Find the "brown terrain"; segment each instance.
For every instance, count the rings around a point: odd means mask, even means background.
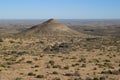
[[[120,30],[120,26],[119,21],[117,21],[108,22],[103,21],[103,23],[101,21],[83,22],[73,21],[65,23],[64,21],[58,22],[58,21],[54,19],[50,19],[42,23],[41,22],[27,23],[4,23],[0,23],[0,80],[120,80]]]
[[[61,23],[60,23],[54,19],[49,19],[49,20],[42,23],[34,26],[21,32],[20,34],[26,35],[29,36],[27,35],[32,36],[42,36],[40,37],[50,36],[51,38],[51,36],[55,37],[59,36],[58,37],[64,36],[62,37],[71,36],[79,36],[80,34],[80,33],[76,31]]]

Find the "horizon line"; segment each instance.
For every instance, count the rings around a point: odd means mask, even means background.
[[[99,19],[95,18],[87,18],[85,19],[81,18],[82,19],[75,18],[77,19],[73,18],[74,19],[68,18],[62,18],[64,19],[60,18],[53,18],[51,19],[62,20],[120,20],[120,18],[97,18]],[[47,20],[52,18],[40,18],[42,19],[38,18],[40,19],[36,18],[27,18],[29,19],[25,18],[24,19],[18,18],[14,19],[16,18],[11,19],[13,18],[7,18],[9,19],[5,18],[7,19],[0,19],[1,20]]]

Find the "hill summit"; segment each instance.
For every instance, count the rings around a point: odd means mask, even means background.
[[[78,32],[74,30],[73,30],[64,24],[61,23],[54,19],[50,19],[40,24],[33,26],[30,28],[24,31],[25,34],[30,35],[60,35],[58,36],[62,35],[65,35],[78,34]]]
[[[52,19],[47,20],[46,23],[57,23],[57,21],[56,20],[52,18]]]

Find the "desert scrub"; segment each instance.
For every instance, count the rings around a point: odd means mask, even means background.
[[[51,74],[57,74],[59,73],[55,71]]]
[[[54,53],[63,52],[67,52],[68,48],[69,48],[69,44],[68,43],[64,43],[58,44],[56,42],[56,44],[52,46],[52,45],[47,46],[44,50],[45,52]]]
[[[61,79],[57,77],[52,80],[61,80]]]
[[[34,68],[38,68],[39,66],[40,65],[35,65]]]
[[[96,66],[95,68],[94,66],[93,70],[97,70]]]
[[[67,70],[69,69],[69,66],[65,66],[64,69]]]
[[[26,61],[26,63],[31,64],[33,62],[31,61]]]
[[[3,42],[3,40],[4,39],[0,38],[0,42]]]
[[[16,43],[12,40],[8,41],[11,43]]]
[[[111,74],[116,75],[120,75],[120,69],[116,70],[112,70],[114,71],[110,70],[106,71],[102,71],[101,74]]]
[[[80,78],[80,73],[77,71],[76,71],[72,73],[65,73],[64,76],[79,76]]]
[[[54,65],[55,62],[52,60],[51,59],[48,63],[52,65]]]
[[[99,80],[99,78],[95,78],[97,77],[93,78],[93,80]]]
[[[72,63],[72,67],[79,66],[79,64],[77,63],[73,64]]]
[[[23,75],[25,73],[20,73],[20,75]]]
[[[106,80],[105,77],[100,77],[99,80]]]
[[[82,64],[81,67],[86,67],[86,64]]]
[[[3,69],[0,69],[0,73],[2,70]]]
[[[24,80],[21,78],[17,78],[14,80]]]
[[[44,75],[37,75],[36,78],[44,78]]]
[[[61,66],[59,65],[54,65],[53,68],[57,68],[61,69]]]
[[[84,80],[94,80],[92,78],[88,77]]]
[[[38,61],[40,59],[37,58],[33,58],[34,61]]]
[[[103,66],[106,67],[113,69],[114,69],[113,65],[109,63],[105,62]]]
[[[78,58],[74,56],[69,59],[76,59]]]
[[[30,72],[29,71],[28,76],[35,76],[37,74],[32,73],[34,72]]]
[[[78,78],[73,79],[76,80],[82,80],[84,79]]]
[[[80,62],[86,63],[86,58],[82,58],[77,61]]]

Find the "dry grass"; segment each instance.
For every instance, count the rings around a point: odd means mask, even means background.
[[[54,54],[55,53],[48,54],[47,52],[47,54],[43,51],[41,50],[43,49],[49,45],[53,45],[55,43],[50,43],[44,40],[37,39],[19,39],[5,38],[0,44],[1,44],[0,49],[1,49],[0,60],[0,80],[40,80],[38,79],[45,80],[73,80],[77,79],[79,80],[83,79],[86,80],[88,77],[93,79],[94,78],[99,78],[103,77],[107,79],[107,80],[114,79],[119,79],[120,75],[118,74],[114,74],[115,71],[119,71],[120,67],[120,61],[119,56],[120,56],[119,52],[118,52],[114,50],[110,51],[106,49],[102,51],[99,49],[93,49],[89,51],[87,49],[79,48],[77,46],[76,50],[71,50],[70,52],[62,53],[61,52]],[[74,47],[76,47],[74,42],[68,45],[73,45],[74,43]],[[113,73],[108,72],[109,70],[113,71]],[[69,48],[72,49],[74,48]]]
[[[120,57],[119,59],[120,53],[120,37],[118,36],[94,36],[83,34],[72,35],[71,30],[70,28],[70,32],[66,33],[62,31],[61,33],[57,33],[60,35],[56,35],[56,33],[51,30],[50,35],[48,35],[49,33],[49,29],[47,28],[47,34],[41,35],[38,32],[38,35],[32,35],[30,36],[22,34],[23,35],[15,34],[9,34],[3,33],[5,34],[0,34],[0,80],[119,80],[120,78]],[[53,19],[52,23],[56,23]],[[62,29],[60,28],[56,28],[60,30]],[[47,27],[49,27],[48,23]],[[66,29],[68,30],[68,26]],[[52,29],[54,29],[53,26]]]

